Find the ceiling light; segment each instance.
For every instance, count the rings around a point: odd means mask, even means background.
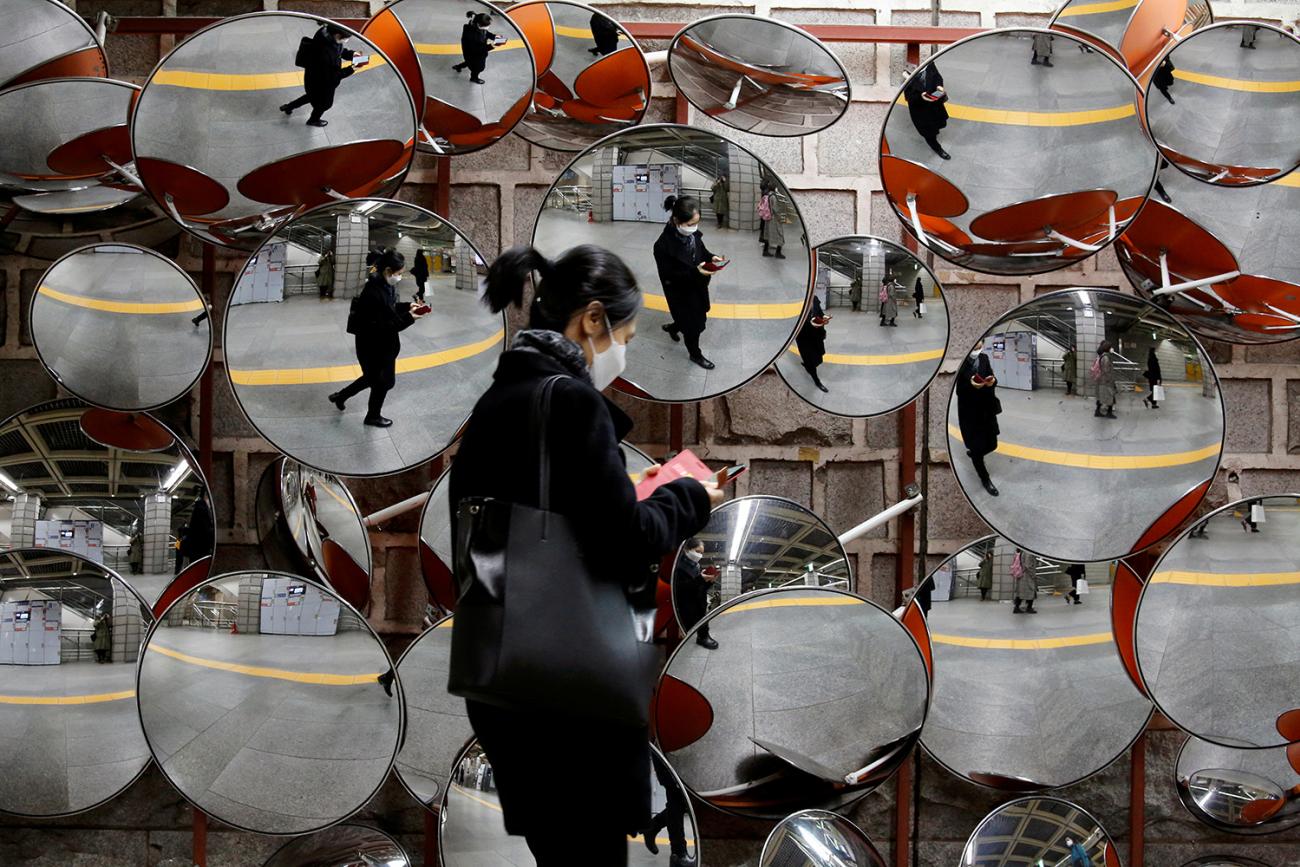
[[[16,483],[6,474],[2,471],[0,471],[0,484],[9,489],[15,493],[21,493],[22,491],[21,487]]]
[[[161,492],[170,492],[190,471],[190,466],[187,459],[182,458],[180,462],[174,467],[160,488]]]
[[[739,503],[739,511],[733,530],[729,551],[728,562],[737,562],[739,553],[748,530],[749,519],[753,508],[753,500],[743,499]]]

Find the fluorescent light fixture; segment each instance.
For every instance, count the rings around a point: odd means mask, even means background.
[[[1075,290],[1076,295],[1084,306],[1091,306],[1092,303],[1090,295],[1087,291],[1079,289],[1081,290]]]
[[[190,466],[187,459],[182,458],[180,462],[173,468],[164,482],[160,489],[163,492],[170,492],[190,471]]]
[[[753,501],[748,499],[742,499],[739,504],[739,512],[733,529],[728,558],[728,562],[738,562],[738,558],[743,541],[747,534],[750,515],[753,508]]]
[[[14,482],[9,476],[2,471],[0,471],[0,484],[9,489],[15,493],[21,493],[22,491],[21,487]]]
[[[358,206],[356,209],[356,213],[366,215],[376,210],[385,204],[383,201],[375,200],[374,201],[370,201]]]

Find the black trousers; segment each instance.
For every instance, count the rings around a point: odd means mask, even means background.
[[[670,850],[673,855],[684,858],[689,854],[685,833],[684,821],[686,814],[686,806],[682,801],[678,793],[665,786],[668,795],[665,808],[659,813],[655,815],[651,823],[651,829],[666,828],[670,841]]]
[[[701,332],[690,332],[681,330],[680,333],[691,358],[701,357],[702,354],[699,341]]]
[[[323,114],[331,108],[334,102],[334,94],[337,87],[310,91],[287,104],[287,108],[294,109],[310,104],[313,108],[309,120],[320,120]]]
[[[976,453],[969,451],[967,453],[976,471],[981,482],[987,482],[991,480],[985,464],[985,453]]]
[[[625,834],[607,831],[586,830],[576,839],[571,827],[559,826],[525,836],[526,843],[536,862],[537,867],[570,867],[577,864],[608,865],[612,867],[625,867],[628,863],[628,840]]]
[[[381,416],[384,402],[387,394],[391,389],[390,385],[374,384],[381,378],[375,377],[373,383],[370,374],[364,373],[339,392],[340,399],[346,400],[366,389],[370,389],[367,418],[374,419]]]
[[[938,140],[938,133],[935,132],[928,135],[924,135],[923,138],[933,151],[937,153],[941,152],[943,149]]]
[[[420,300],[424,300],[426,289],[426,279],[417,279],[417,296]]]

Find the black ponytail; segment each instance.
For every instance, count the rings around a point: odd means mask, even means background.
[[[395,272],[401,271],[405,265],[405,258],[403,254],[393,249],[385,249],[377,257],[374,264],[377,273],[381,274],[385,270],[391,270]]]
[[[488,269],[484,301],[495,314],[510,306],[522,307],[526,280],[534,273],[539,275],[529,313],[529,328],[563,331],[574,314],[584,309],[593,301],[601,302],[612,325],[618,326],[634,317],[641,305],[641,294],[631,270],[616,254],[595,245],[582,245],[570,249],[552,262],[531,246],[517,246],[504,251]]]
[[[664,210],[669,211],[673,220],[679,224],[687,222],[694,218],[699,212],[699,204],[697,198],[690,196],[683,196],[679,197],[670,195],[664,200]]]

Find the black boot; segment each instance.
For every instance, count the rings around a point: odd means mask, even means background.
[[[786,259],[782,252],[782,246],[778,245],[775,252],[775,258],[780,259]]]
[[[771,255],[769,242],[764,241],[763,244],[762,256],[766,257]]]
[[[339,392],[329,394],[328,399],[341,411],[345,410],[345,399],[341,397],[341,393]]]
[[[702,640],[697,640],[697,644],[710,650],[717,649],[719,645],[715,639],[709,637]]]
[[[368,426],[372,426],[384,428],[391,426],[393,424],[392,420],[381,415],[374,417],[368,417],[362,422]]]
[[[663,813],[652,816],[650,825],[643,829],[642,833],[644,845],[651,854],[658,854],[659,850],[656,840],[657,835],[660,830],[665,827],[665,823],[663,819]]]
[[[1034,607],[1032,600],[1027,605],[1025,612],[1031,614],[1038,613]]]
[[[391,668],[376,679],[383,688],[387,696],[392,697],[392,686],[395,679],[395,674]]]
[[[1117,417],[1113,411],[1113,406],[1108,406],[1104,417],[1108,419],[1117,419]]]
[[[981,480],[984,488],[988,494],[995,497],[999,495],[999,491],[989,478]]]
[[[1094,417],[1102,417],[1103,415],[1101,411],[1101,406],[1099,400],[1096,404],[1094,413]]]
[[[690,360],[697,365],[707,370],[715,369],[716,365],[701,354],[690,357]]]
[[[1019,599],[1014,602],[1013,614],[1023,613],[1021,611]]]

